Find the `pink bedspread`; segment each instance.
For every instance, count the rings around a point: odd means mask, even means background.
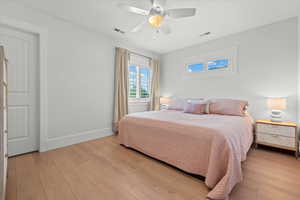
[[[131,114],[123,118],[120,123],[119,130],[119,135],[120,143],[177,167],[187,172],[204,176],[206,177],[205,182],[208,187],[212,189],[207,196],[212,199],[228,199],[230,192],[236,184],[242,181],[242,175],[241,162],[246,159],[246,155],[253,141],[253,130],[252,119],[248,116],[244,117],[219,115],[201,115],[189,114],[178,111],[165,110],[161,111],[155,111]]]

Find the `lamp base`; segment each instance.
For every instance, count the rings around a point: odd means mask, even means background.
[[[272,110],[271,115],[271,121],[276,122],[282,122],[282,114],[281,110]]]
[[[167,110],[168,108],[168,104],[160,104],[160,110]]]

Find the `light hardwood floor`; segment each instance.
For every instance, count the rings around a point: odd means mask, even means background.
[[[9,160],[9,164],[7,194],[6,200],[184,200],[200,200],[205,199],[208,190],[202,180],[193,177],[179,170],[169,166],[135,151],[131,150],[119,145],[115,136],[112,136],[59,149],[43,153],[33,153],[11,158]],[[231,200],[300,200],[300,161],[298,161],[291,155],[265,150],[250,150],[247,161],[243,165],[244,177],[244,181],[235,188],[231,196]]]

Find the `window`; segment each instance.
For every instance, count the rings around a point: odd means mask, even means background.
[[[187,67],[188,72],[202,72],[216,70],[221,69],[228,68],[230,63],[229,64],[229,59],[219,59],[215,60],[211,60],[203,63],[193,64],[188,64]]]
[[[201,63],[202,64],[191,64],[187,66],[189,72],[200,72],[205,71],[205,65]]]
[[[149,59],[140,56],[132,55],[134,56],[130,56],[130,63],[128,69],[129,92],[129,98],[131,101],[135,101],[139,100],[143,101],[147,101],[149,97],[150,93],[150,76]]]
[[[218,51],[212,52],[208,52],[205,54],[202,53],[199,57],[197,56],[193,56],[188,58],[187,62],[184,67],[185,67],[185,71],[184,75],[191,76],[205,75],[203,76],[212,75],[219,75],[234,74],[238,72],[237,69],[237,58],[238,48],[239,47],[235,46],[233,47],[228,48]]]
[[[149,98],[150,88],[150,71],[148,67],[141,67],[134,65],[130,65],[129,68],[129,98]]]
[[[136,98],[137,88],[137,67],[133,65],[131,66],[129,66],[129,97],[132,98]]]
[[[229,67],[229,60],[227,59],[222,59],[220,60],[209,61],[207,64],[208,64],[208,70],[215,70]]]
[[[141,67],[140,70],[140,98],[149,98],[149,94],[150,90],[149,89],[150,77],[150,73],[149,68],[145,67]]]

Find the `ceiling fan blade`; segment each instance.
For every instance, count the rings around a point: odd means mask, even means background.
[[[147,16],[149,13],[149,11],[139,8],[135,7],[120,3],[119,5],[118,3],[118,7],[122,9],[123,10],[136,14]]]
[[[155,7],[159,6],[160,7],[164,7],[166,3],[166,0],[151,0],[152,5]]]
[[[169,25],[168,24],[164,24],[160,26],[159,29],[159,30],[165,34],[170,34],[171,33],[171,29]]]
[[[136,27],[133,28],[130,32],[134,33],[140,31],[147,22],[146,20],[144,21],[136,26]]]
[[[196,14],[196,8],[181,8],[179,9],[172,9],[166,10],[166,15],[172,18],[181,18],[193,16]]]

